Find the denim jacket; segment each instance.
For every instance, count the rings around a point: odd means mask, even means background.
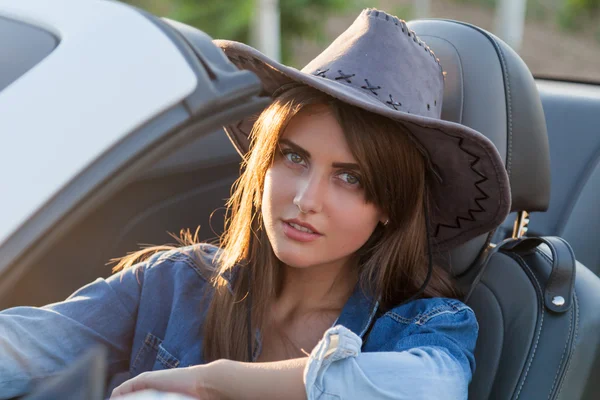
[[[206,294],[212,290],[207,281],[207,266],[211,266],[218,248],[205,243],[156,254],[142,263],[104,279],[100,278],[78,290],[64,301],[41,307],[16,307],[0,312],[0,400],[28,393],[37,382],[61,371],[94,344],[103,344],[108,350],[108,373],[111,378],[108,394],[120,383],[143,372],[202,364],[203,323],[206,313]],[[395,308],[379,316],[377,303],[370,300],[357,288],[348,300],[334,326],[326,331],[322,339],[312,352],[304,372],[304,382],[308,399],[466,399],[468,386],[475,368],[474,351],[479,327],[473,311],[459,300],[443,298],[420,299]]]

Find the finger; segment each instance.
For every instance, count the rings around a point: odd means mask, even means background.
[[[125,382],[119,386],[114,389],[111,395],[111,399],[118,396],[122,396],[130,393],[148,388],[146,377],[147,373],[143,373],[138,376]]]

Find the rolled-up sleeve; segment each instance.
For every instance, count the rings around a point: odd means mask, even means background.
[[[143,277],[142,264],[138,266],[114,275],[107,279],[99,279],[81,288],[64,301],[42,307],[16,307],[0,312],[0,399],[15,397],[31,390],[37,382],[62,370],[92,346],[100,344],[107,349],[109,375],[127,369],[139,298],[140,287]]]
[[[325,399],[432,399],[436,398],[451,399],[468,399],[468,387],[472,374],[472,353],[475,344],[474,340],[466,340],[461,344],[461,337],[453,337],[451,325],[446,323],[453,316],[447,315],[430,324],[419,326],[408,335],[390,335],[387,345],[382,347],[382,351],[361,351],[362,339],[344,326],[338,325],[326,331],[321,341],[312,351],[304,371],[304,381],[308,400]],[[471,323],[476,335],[478,325],[471,311],[467,319],[469,324],[463,323],[463,328],[468,328]]]

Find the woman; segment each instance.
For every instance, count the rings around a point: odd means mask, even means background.
[[[497,226],[508,213],[508,184],[502,163],[492,144],[476,131],[440,119],[444,75],[434,54],[397,18],[376,10],[366,10],[331,46],[301,71],[288,68],[237,42],[216,42],[237,66],[255,71],[274,102],[256,118],[227,128],[228,134],[246,161],[231,196],[226,230],[219,247],[199,243],[175,249],[151,248],[124,258],[116,267],[121,272],[83,287],[66,301],[41,308],[16,308],[0,312],[0,394],[19,395],[37,379],[57,371],[93,343],[103,343],[109,349],[109,371],[114,397],[143,389],[182,393],[201,398],[392,398],[464,398],[475,367],[473,354],[478,326],[472,310],[462,302],[447,269],[433,264],[433,252],[445,251]]]

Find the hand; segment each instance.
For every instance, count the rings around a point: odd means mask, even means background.
[[[209,368],[208,364],[184,368],[179,368],[159,371],[145,372],[125,382],[113,390],[111,397],[112,398],[134,392],[151,389],[163,392],[179,393],[205,400],[219,399],[220,397],[214,388],[210,384],[208,377]]]

